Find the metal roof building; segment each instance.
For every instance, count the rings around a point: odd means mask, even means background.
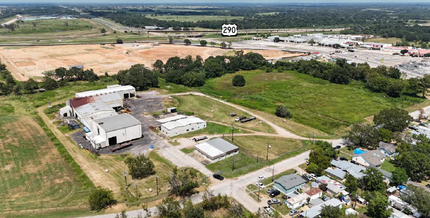
[[[220,160],[230,155],[237,154],[240,148],[231,143],[221,138],[216,138],[205,142],[195,145],[195,150],[205,157],[211,160],[212,161]]]
[[[194,131],[205,128],[206,126],[206,121],[203,120],[199,118],[192,116],[187,116],[180,115],[176,116],[158,120],[158,122],[161,123],[160,128],[161,132],[162,132],[168,136],[171,137],[189,132]]]
[[[85,97],[98,95],[112,93],[117,93],[123,98],[125,98],[134,97],[136,93],[136,89],[133,86],[129,85],[124,86],[118,85],[110,85],[112,86],[107,86],[107,88],[105,89],[94,90],[76,93],[75,96],[78,97]]]
[[[334,169],[330,167],[326,169],[325,172],[331,176],[336,177],[338,179],[343,180],[345,178],[346,174],[345,172],[338,168]]]
[[[331,199],[318,205],[313,206],[313,207],[308,210],[303,212],[302,215],[307,218],[313,218],[319,216],[321,212],[321,210],[324,206],[328,206],[342,208],[342,202],[337,199],[333,198],[334,199]]]

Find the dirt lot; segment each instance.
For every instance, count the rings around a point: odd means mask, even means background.
[[[67,68],[71,65],[78,65],[83,64],[86,69],[93,69],[96,73],[101,74],[105,73],[114,74],[121,70],[126,69],[135,64],[140,63],[150,67],[158,58],[165,62],[169,58],[175,56],[184,57],[188,55],[194,56],[199,55],[204,59],[212,55],[221,55],[228,52],[232,56],[232,51],[218,48],[176,45],[162,45],[154,46],[151,44],[128,43],[130,44],[116,45],[114,47],[110,45],[77,45],[55,46],[17,47],[0,47],[0,57],[3,63],[6,63],[8,68],[17,80],[23,81],[29,78],[41,78],[43,72],[50,71],[63,66]],[[246,50],[245,52],[251,51],[260,53],[266,58],[284,57],[292,54],[277,50]]]

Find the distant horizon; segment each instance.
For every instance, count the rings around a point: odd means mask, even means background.
[[[268,0],[263,3],[259,0],[236,0],[232,1],[226,0],[190,0],[186,1],[172,0],[125,0],[119,3],[118,1],[114,0],[7,0],[0,3],[0,5],[27,4],[64,4],[77,5],[75,4],[84,5],[96,4],[117,5],[123,5],[127,4],[132,5],[206,5],[204,4],[219,5],[224,4],[228,5],[241,4],[264,5],[271,5],[275,4],[280,5],[289,5],[294,4],[298,5],[305,4],[403,4],[426,4],[430,5],[430,2],[427,0],[415,0],[412,2],[406,2],[403,0],[355,0],[351,1],[343,0],[283,0]]]

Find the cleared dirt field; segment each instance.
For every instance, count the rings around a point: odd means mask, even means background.
[[[233,55],[234,53],[228,50],[218,48],[176,45],[162,45],[154,46],[150,44],[129,43],[131,44],[115,45],[115,47],[108,45],[76,45],[54,46],[16,47],[0,47],[0,58],[7,66],[17,80],[24,81],[30,78],[39,78],[43,76],[43,72],[51,71],[60,67],[68,67],[72,65],[78,65],[82,64],[87,69],[92,69],[98,74],[103,74],[107,72],[110,74],[115,74],[121,70],[126,69],[135,64],[143,64],[149,67],[158,59],[164,62],[169,58],[175,56],[183,57],[190,55],[194,57],[198,55],[205,59],[210,56],[221,55],[227,53]],[[292,55],[286,52],[275,50],[246,50],[245,52],[253,51],[261,54],[266,58],[286,57]]]

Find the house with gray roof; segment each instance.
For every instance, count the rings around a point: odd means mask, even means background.
[[[344,180],[344,179],[346,175],[346,173],[342,170],[338,168],[333,169],[333,168],[330,167],[326,169],[325,172],[329,175],[335,178],[340,180]]]
[[[281,192],[285,194],[287,194],[295,191],[300,189],[306,182],[303,178],[295,174],[291,174],[289,175],[285,175],[274,181],[274,188],[278,189]]]
[[[354,164],[347,161],[343,161],[333,160],[331,161],[331,165],[346,172],[354,177],[358,179],[360,179],[364,177],[364,173],[363,173],[366,169],[365,167]]]
[[[372,150],[362,154],[355,154],[352,159],[353,160],[359,164],[366,167],[380,167],[384,161],[385,160],[385,156],[381,151],[377,150]]]
[[[379,141],[379,145],[378,147],[379,151],[381,151],[384,155],[388,157],[392,157],[398,155],[398,152],[396,152],[396,147],[395,145],[390,143],[386,143],[381,141],[380,143]]]
[[[334,198],[314,206],[309,209],[310,210],[305,211],[302,213],[300,214],[307,218],[311,218],[318,217],[320,214],[323,207],[326,206],[336,207],[341,209],[342,207],[342,202],[337,199]]]

